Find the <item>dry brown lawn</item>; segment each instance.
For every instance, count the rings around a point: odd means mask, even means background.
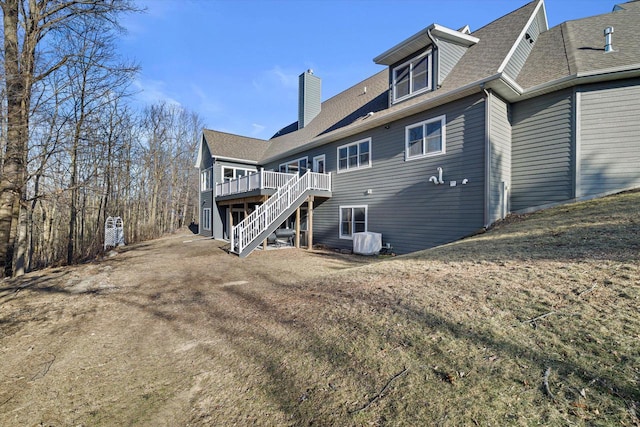
[[[257,252],[242,260],[222,252],[220,243],[181,234],[124,248],[117,256],[75,267],[50,269],[0,283],[0,426],[186,425],[471,425],[640,425],[640,192],[631,192],[609,198],[557,208],[503,222],[488,233],[409,256],[382,259],[293,250]]]

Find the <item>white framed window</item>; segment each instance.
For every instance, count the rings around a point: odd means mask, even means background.
[[[326,157],[323,153],[322,155],[316,156],[313,157],[313,172],[322,173],[326,173]]]
[[[202,228],[206,230],[211,230],[211,209],[209,208],[203,208],[202,213]]]
[[[367,231],[367,217],[368,205],[363,205],[361,206],[340,206],[340,224],[339,237],[342,239],[353,239],[353,234],[355,233]]]
[[[308,167],[308,157],[301,157],[303,158],[296,159],[279,165],[279,172],[286,173],[297,173],[301,175],[307,171]]]
[[[432,51],[429,50],[421,55],[393,68],[392,73],[393,101],[394,103],[410,97],[416,94],[431,90]]]
[[[446,150],[446,116],[442,115],[422,122],[406,126],[405,131],[405,160],[409,160],[431,156],[445,154]]]
[[[367,138],[359,141],[341,146],[337,148],[337,157],[338,161],[337,168],[338,173],[371,167],[371,138]]]
[[[233,180],[247,175],[252,174],[258,172],[254,169],[238,168],[232,167],[222,167],[222,173],[223,181],[225,182]]]
[[[204,191],[211,190],[211,169],[208,169],[201,171],[201,191]]]

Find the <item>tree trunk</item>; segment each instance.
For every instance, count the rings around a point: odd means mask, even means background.
[[[25,115],[21,112],[24,93],[24,84],[20,70],[18,39],[18,0],[7,0],[2,4],[4,31],[4,55],[6,75],[5,79],[7,90],[7,137],[2,179],[0,181],[0,277],[10,275],[13,249],[12,240],[12,226],[14,222],[14,214],[16,206],[21,196],[23,186],[21,180],[25,166],[23,162],[23,149],[25,145],[23,129]]]

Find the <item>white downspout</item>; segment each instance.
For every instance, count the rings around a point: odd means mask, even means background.
[[[490,107],[491,109],[491,92],[485,88],[484,84],[480,86],[485,95],[485,154],[484,152],[485,157],[484,161],[485,165],[484,184],[484,226],[487,227],[491,224],[490,215],[491,191],[490,183],[491,175],[491,147],[490,138],[491,116]]]

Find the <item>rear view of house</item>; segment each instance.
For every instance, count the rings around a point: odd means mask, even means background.
[[[321,79],[310,70],[299,75],[299,120],[283,128],[269,140],[260,140],[204,129],[196,163],[201,173],[200,212],[200,234],[231,241],[231,250],[244,257],[258,246],[279,243],[311,246],[316,243],[336,248],[351,248],[358,233],[376,232],[400,254],[440,245],[467,236],[516,211],[532,210],[573,200],[600,196],[640,186],[640,122],[636,118],[640,106],[640,2],[616,4],[611,13],[570,21],[549,29],[543,0],[535,0],[479,29],[452,29],[433,24],[382,52],[374,60],[383,70],[331,98],[321,102]]]

